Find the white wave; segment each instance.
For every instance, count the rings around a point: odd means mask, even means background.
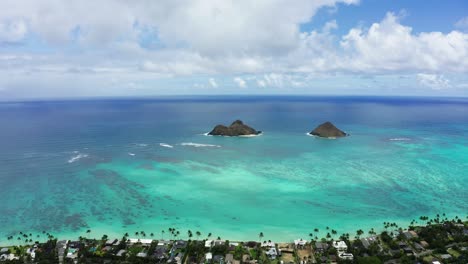
[[[128,155],[132,156],[136,156],[135,155],[134,153],[128,153]]]
[[[323,139],[328,139],[333,140],[338,138],[335,137],[321,137],[314,135],[310,134],[310,132],[307,132],[306,135],[311,137]]]
[[[237,137],[253,137],[262,136],[263,134],[263,132],[262,132],[258,134],[244,135],[240,135]],[[199,134],[201,135],[208,136],[212,136],[214,135],[210,135],[208,131],[207,133]],[[222,136],[225,137],[232,137],[230,136]]]
[[[263,132],[262,132],[258,134],[243,135],[239,135],[239,137],[256,137],[264,135],[263,134]]]
[[[208,144],[197,143],[189,142],[185,142],[180,144],[182,146],[187,146],[198,147],[196,148],[201,147],[215,147],[219,148],[222,146],[218,145]]]
[[[163,143],[158,144],[162,147],[171,148],[173,148],[173,146],[169,144]]]
[[[400,138],[391,138],[388,140],[393,141],[409,141],[412,139],[408,138],[402,137]]]
[[[68,160],[68,163],[72,163],[76,161],[82,159],[80,158],[85,158],[89,156],[86,154],[81,154],[81,153],[77,155],[72,157]]]

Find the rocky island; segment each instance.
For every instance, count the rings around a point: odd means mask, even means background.
[[[208,133],[208,135],[227,136],[241,136],[256,135],[261,134],[261,131],[258,131],[246,125],[240,120],[235,120],[229,127],[222,125],[216,125],[212,131]]]
[[[330,122],[326,122],[318,126],[312,131],[308,134],[320,137],[329,138],[335,138],[348,136],[348,134],[342,131]]]

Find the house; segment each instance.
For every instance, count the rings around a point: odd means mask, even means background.
[[[139,239],[131,238],[127,240],[130,245],[136,244],[139,243],[145,246],[149,246],[154,241],[151,239]]]
[[[183,256],[184,258],[184,253],[180,252],[174,257],[174,261],[178,264],[182,264]]]
[[[307,241],[302,239],[303,238],[295,240],[294,239],[294,243],[296,247],[297,248],[302,248],[306,245]]]
[[[449,254],[444,254],[440,255],[440,258],[443,260],[448,260],[452,258],[453,257]]]
[[[153,257],[154,257],[159,260],[167,259],[168,257],[167,250],[168,252],[168,246],[166,245],[160,245],[158,244],[155,249],[154,254],[153,252]]]
[[[316,242],[315,245],[316,251],[320,253],[324,253],[329,247],[328,243],[320,242]]]
[[[19,260],[19,257],[14,255],[15,254],[9,253],[11,254],[4,254],[0,255],[0,261],[4,261],[8,260],[12,261],[13,260]]]
[[[169,245],[171,241],[167,240],[159,240],[157,245],[160,246]]]
[[[116,238],[114,239],[108,239],[105,243],[106,246],[116,246],[118,245],[120,241]]]
[[[0,255],[6,254],[10,253],[10,252],[9,248],[4,247],[6,248],[1,248],[0,251]]]
[[[213,259],[212,253],[210,252],[209,252],[205,254],[205,260],[210,261]]]
[[[333,242],[332,246],[337,249],[338,252],[343,252],[347,251],[348,248],[345,242],[343,241],[333,241]]]
[[[35,248],[28,248],[26,252],[26,253],[30,255],[32,260],[36,259],[35,258],[36,253],[35,252]]]
[[[175,242],[174,243],[171,251],[173,252],[179,249],[181,249],[186,248],[187,244],[187,242],[183,240],[179,240]]]
[[[147,253],[145,252],[140,252],[136,254],[137,257],[146,258],[147,257]]]
[[[206,240],[205,243],[205,247],[207,248],[211,248],[211,247],[213,244],[213,240]]]
[[[278,252],[277,254],[276,248],[273,247],[271,248],[266,252],[265,252],[267,256],[271,259],[276,259],[277,255],[278,257]]]
[[[214,258],[213,259],[212,262],[215,263],[219,263],[219,264],[223,263],[224,257],[221,255],[216,255],[212,257]]]
[[[270,240],[271,241],[264,241],[261,245],[261,247],[275,247],[275,243]]]
[[[425,247],[423,248],[428,248],[429,246],[428,242],[427,242],[423,240],[424,241],[420,241],[421,246]]]
[[[117,254],[115,255],[119,257],[125,256],[124,255],[127,251],[123,249],[119,250]]]
[[[108,252],[112,250],[112,247],[108,245],[109,246],[105,246],[103,249],[102,247],[102,251]]]
[[[349,253],[341,253],[337,256],[341,259],[349,260],[353,260],[353,254]]]
[[[420,252],[421,251],[425,250],[425,248],[420,244],[416,242],[413,244],[413,246],[416,250]]]
[[[377,242],[378,242],[377,237],[375,236],[370,236],[372,237],[362,238],[360,239],[365,249],[367,249],[373,244]]]
[[[226,254],[225,259],[225,263],[228,264],[233,264],[234,260],[233,254]]]

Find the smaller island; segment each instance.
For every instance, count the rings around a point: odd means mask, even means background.
[[[258,135],[262,133],[261,131],[258,131],[246,125],[240,120],[235,120],[229,127],[222,125],[216,125],[212,131],[208,133],[208,135],[223,136],[247,136]]]
[[[325,138],[336,138],[348,136],[348,134],[339,129],[334,125],[330,122],[326,122],[318,126],[312,131],[308,134],[312,135]]]

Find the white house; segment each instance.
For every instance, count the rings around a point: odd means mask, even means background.
[[[347,246],[345,242],[343,241],[333,241],[333,247],[337,249],[338,252],[345,252],[347,250]]]
[[[353,260],[353,254],[349,253],[342,253],[338,254],[338,257],[342,259],[349,260]]]

